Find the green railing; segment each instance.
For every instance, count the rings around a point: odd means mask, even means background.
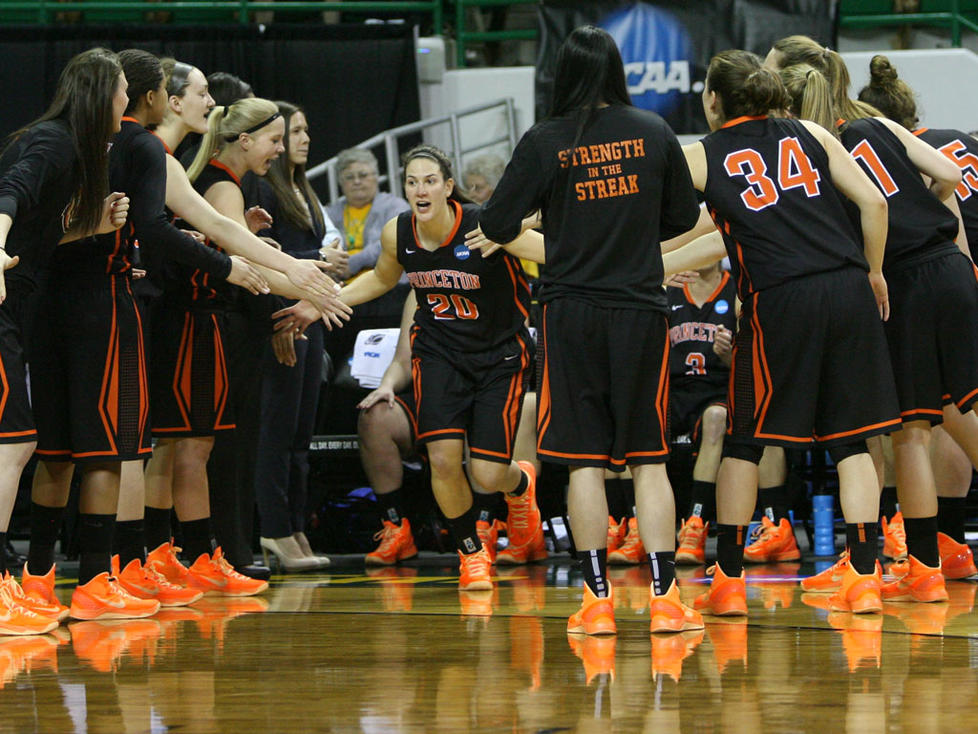
[[[861,14],[843,13],[838,21],[842,28],[872,28],[882,26],[896,26],[917,25],[950,28],[952,46],[960,47],[962,28],[978,33],[978,24],[961,12],[960,0],[949,0],[947,11],[932,12]]]

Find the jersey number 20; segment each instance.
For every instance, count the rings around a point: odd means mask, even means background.
[[[818,196],[820,176],[801,147],[797,138],[789,137],[779,141],[777,183],[767,175],[767,166],[759,152],[753,149],[743,149],[729,154],[724,161],[725,170],[731,176],[744,176],[750,187],[741,193],[741,198],[746,207],[753,211],[759,211],[776,203],[779,198],[778,187],[782,192],[799,187],[803,188],[808,197]]]
[[[479,313],[476,304],[469,299],[458,294],[447,295],[439,293],[427,294],[427,301],[430,306],[434,318],[438,320],[470,319],[478,319]]]

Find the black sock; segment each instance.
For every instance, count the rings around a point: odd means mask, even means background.
[[[864,575],[874,573],[876,567],[878,547],[878,523],[846,523],[846,532],[847,546],[850,556],[850,562],[857,573]]]
[[[110,571],[110,561],[115,520],[116,515],[79,514],[77,527],[79,558],[78,585],[84,585],[101,573]]]
[[[739,525],[727,525],[717,523],[717,564],[726,576],[739,578],[743,570],[743,554],[748,527]]]
[[[54,563],[54,547],[60,533],[63,516],[65,511],[65,507],[48,507],[32,502],[31,507],[30,523],[31,531],[27,567],[32,575],[43,575],[47,573]]]
[[[183,539],[184,553],[192,564],[202,554],[211,555],[214,551],[213,534],[210,516],[194,521],[180,522]]]
[[[898,506],[897,491],[895,486],[883,486],[880,498],[880,513],[881,517],[885,516],[888,520],[892,520],[893,516],[899,511]]]
[[[382,519],[400,526],[403,513],[401,509],[403,492],[399,488],[391,492],[383,494],[376,494],[377,500],[381,510],[381,515]]]
[[[6,557],[7,555],[6,549],[7,541],[7,532],[0,532],[0,575],[4,575],[7,571]]]
[[[524,492],[529,488],[529,476],[520,468],[520,478],[519,482],[515,488],[507,493],[510,497],[518,497],[524,494]]]
[[[578,551],[577,556],[585,578],[585,583],[594,595],[599,598],[606,598],[609,594],[609,586],[607,580],[607,549],[601,549]]]
[[[626,516],[630,518],[634,517],[635,496],[634,489],[634,481],[630,478],[622,478],[620,481],[622,496],[625,503],[626,512]]]
[[[758,506],[771,522],[777,526],[782,518],[787,518],[788,514],[786,491],[786,485],[779,485],[779,486],[768,488],[760,488],[758,491]]]
[[[690,507],[687,517],[698,516],[705,522],[716,524],[716,483],[703,481],[692,479]]]
[[[146,554],[144,524],[142,519],[127,521],[117,521],[115,525],[114,548],[120,559],[120,571],[126,567],[132,560],[138,559],[142,565],[146,561]]]
[[[624,495],[622,487],[622,481],[618,476],[610,479],[605,478],[605,492],[610,516],[614,518],[615,522],[619,523],[623,518],[627,518],[630,514],[630,508]]]
[[[922,518],[904,518],[906,533],[908,554],[912,555],[919,561],[930,567],[938,567],[940,558],[938,548],[936,534],[938,530],[937,516]]]
[[[479,551],[482,547],[482,543],[477,534],[476,525],[477,513],[474,506],[457,518],[447,518],[455,539],[457,549],[464,554],[468,555]]]
[[[965,543],[965,525],[966,497],[938,497],[938,512],[937,519],[939,532],[946,534],[958,543]]]
[[[675,578],[675,551],[669,552],[653,552],[648,554],[652,573],[652,580],[654,593],[658,596],[666,593],[669,589]]]
[[[172,538],[171,515],[173,511],[169,508],[158,508],[148,506],[144,507],[144,523],[145,545],[150,551],[165,543],[171,542]]]
[[[473,492],[473,509],[476,514],[476,522],[485,522],[491,525],[496,517],[499,505],[500,497],[499,492],[485,493]]]

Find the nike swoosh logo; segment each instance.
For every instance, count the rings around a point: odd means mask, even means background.
[[[673,305],[671,308],[673,311],[678,310],[682,308],[682,305]]]
[[[504,357],[504,360],[507,361],[514,359],[519,356],[518,354],[514,354],[514,355]]]
[[[416,250],[412,249],[405,249],[405,254],[414,254]]]

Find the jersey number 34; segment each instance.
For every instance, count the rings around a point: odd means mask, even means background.
[[[724,159],[724,168],[731,177],[744,176],[750,186],[740,194],[745,207],[753,211],[758,211],[777,203],[781,192],[801,187],[808,197],[818,196],[820,192],[819,186],[820,176],[803,150],[797,138],[790,137],[779,140],[777,182],[769,176],[767,165],[759,152],[753,149],[743,149],[731,153]]]

